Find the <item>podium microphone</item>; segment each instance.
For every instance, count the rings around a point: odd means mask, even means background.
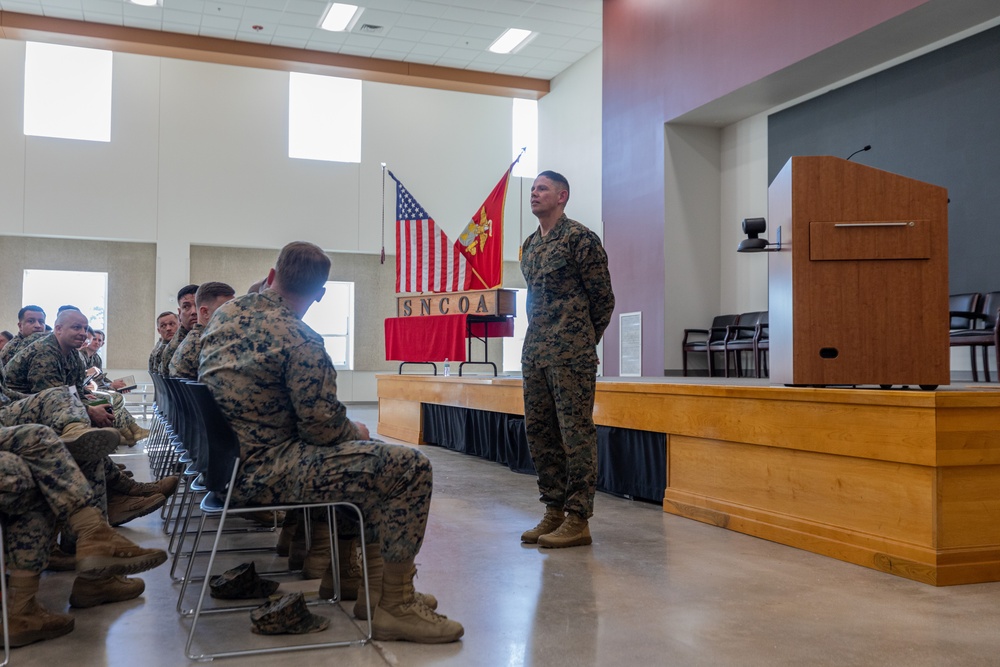
[[[871,150],[872,146],[871,145],[867,145],[862,148],[855,151],[846,158],[846,160],[849,160],[857,154],[861,152],[863,152]]]

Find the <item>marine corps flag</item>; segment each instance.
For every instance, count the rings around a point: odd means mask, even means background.
[[[465,289],[473,290],[490,289],[500,287],[502,280],[503,248],[503,219],[507,189],[512,168],[517,162],[516,158],[487,198],[479,208],[455,244],[455,248],[465,257],[467,265],[467,284]]]

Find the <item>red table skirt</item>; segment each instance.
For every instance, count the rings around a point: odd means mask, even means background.
[[[509,337],[513,335],[513,318],[507,318],[503,321],[487,321],[465,314],[391,318],[385,319],[385,334],[386,360],[409,362],[434,362],[447,360],[461,362],[467,361],[466,336],[491,337]]]

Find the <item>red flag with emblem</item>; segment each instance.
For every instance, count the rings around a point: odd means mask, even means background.
[[[455,243],[455,247],[466,259],[468,272],[467,289],[479,290],[498,288],[502,283],[503,247],[503,220],[507,190],[511,171],[517,159],[510,166],[487,198],[472,217],[470,222]]]

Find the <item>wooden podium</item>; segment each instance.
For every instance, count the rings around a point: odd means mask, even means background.
[[[781,249],[769,256],[770,377],[773,384],[808,385],[920,385],[926,388],[949,383],[947,193],[944,188],[831,156],[791,157],[768,188],[770,230],[781,229]]]

